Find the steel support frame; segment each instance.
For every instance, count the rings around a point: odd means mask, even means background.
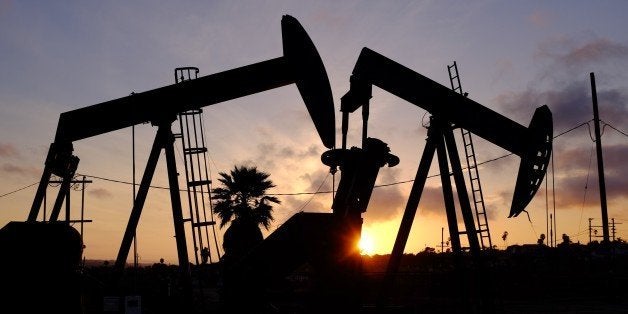
[[[182,211],[181,200],[179,193],[178,175],[176,167],[176,162],[174,154],[174,136],[171,130],[171,121],[159,123],[157,132],[135,200],[117,257],[114,267],[115,273],[119,274],[124,270],[130,249],[145,202],[162,148],[165,152],[171,202],[180,273],[184,291],[187,296],[191,296],[191,277],[184,226]]]
[[[450,235],[454,253],[459,254],[462,250],[459,237],[460,233],[458,229],[448,162],[452,165],[453,174],[456,185],[462,214],[471,251],[474,255],[479,253],[480,248],[464,178],[451,126],[447,123],[433,116],[430,124],[426,143],[400,225],[384,278],[380,298],[378,302],[382,305],[400,265],[401,260],[425,185],[434,155],[437,154]]]

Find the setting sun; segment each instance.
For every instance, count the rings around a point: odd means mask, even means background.
[[[362,230],[361,238],[359,242],[358,241],[358,246],[361,254],[369,255],[373,255],[375,247],[373,239],[366,233]]]

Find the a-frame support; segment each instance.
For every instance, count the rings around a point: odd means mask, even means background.
[[[159,123],[157,132],[137,194],[117,257],[114,269],[117,274],[121,273],[125,266],[130,249],[148,192],[162,148],[165,150],[167,170],[168,175],[174,226],[178,257],[180,274],[183,285],[184,292],[187,296],[191,296],[191,278],[182,210],[174,151],[174,136],[171,130],[171,121]]]
[[[428,132],[427,142],[422,155],[417,172],[408,200],[387,268],[382,291],[387,291],[390,286],[399,267],[401,260],[417,210],[435,152],[438,157],[444,200],[452,246],[454,253],[460,253],[462,249],[459,236],[463,233],[467,234],[470,249],[472,253],[478,253],[480,249],[468,195],[452,129],[450,124],[436,117],[432,117]],[[449,162],[451,166],[466,231],[460,232],[458,227],[453,192],[450,176]]]

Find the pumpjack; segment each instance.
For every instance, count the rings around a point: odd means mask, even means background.
[[[450,177],[450,163],[457,189],[459,202],[471,252],[477,255],[480,248],[453,132],[453,128],[463,128],[521,157],[509,217],[515,217],[524,211],[536,193],[545,175],[551,154],[553,137],[552,114],[546,105],[537,108],[528,127],[523,126],[468,98],[437,83],[366,47],[362,51],[353,70],[350,81],[350,89],[341,99],[343,143],[346,139],[348,114],[362,107],[363,127],[363,139],[366,139],[371,93],[373,85],[391,93],[432,114],[430,121],[426,143],[400,225],[383,282],[380,303],[384,302],[384,298],[399,267],[401,259],[420,200],[434,154],[437,153],[446,212],[454,252],[460,254],[461,249],[458,226]]]
[[[334,169],[339,168],[342,174],[330,213],[297,213],[259,244],[243,255],[230,259],[224,266],[224,302],[244,310],[251,310],[263,302],[256,289],[286,275],[304,263],[311,265],[316,274],[315,293],[309,306],[313,312],[333,308],[337,311],[355,312],[360,303],[356,282],[360,279],[360,255],[357,246],[362,226],[362,213],[366,211],[379,169],[397,165],[399,161],[385,142],[367,136],[368,108],[372,85],[378,86],[432,113],[434,117],[427,143],[393,251],[389,272],[393,272],[398,264],[434,152],[438,150],[439,160],[444,159],[444,149],[452,153],[451,127],[460,126],[522,157],[510,216],[517,216],[532,199],[545,173],[551,148],[551,114],[546,106],[539,108],[527,128],[406,68],[395,62],[367,48],[363,49],[351,77],[351,90],[341,98],[342,124],[342,148],[335,148],[335,117],[332,93],[323,63],[311,39],[296,19],[287,15],[282,18],[283,56],[277,58],[120,98],[67,112],[61,114],[54,141],[50,146],[41,180],[26,222],[12,222],[0,231],[1,244],[12,243],[17,250],[36,234],[38,238],[55,231],[58,237],[49,237],[51,252],[77,252],[76,237],[70,226],[61,224],[58,217],[80,159],[73,155],[72,142],[139,124],[149,122],[158,128],[114,267],[118,272],[123,270],[161,150],[165,151],[180,272],[184,293],[191,296],[191,280],[173,145],[174,138],[171,127],[178,113],[201,108],[259,92],[292,84],[296,84],[323,144],[328,150],[321,157],[322,163]],[[31,305],[34,310],[77,312],[66,306],[79,301],[67,282],[62,290],[56,277],[35,276],[31,279],[44,286],[38,293],[45,302]],[[50,216],[47,223],[37,221],[46,186],[53,173],[63,179]],[[347,148],[348,113],[363,108],[362,147]],[[66,275],[78,264],[75,253],[66,256]],[[13,294],[29,294],[26,287]],[[51,225],[59,226],[60,231],[48,230]],[[14,259],[27,259],[33,256],[22,255]],[[28,271],[15,264],[21,272]],[[251,301],[241,301],[249,296]]]
[[[59,119],[54,141],[50,146],[39,185],[26,222],[10,222],[10,228],[4,228],[0,237],[4,241],[17,244],[11,247],[31,245],[35,237],[73,239],[60,243],[51,243],[51,248],[58,247],[60,251],[75,240],[70,226],[49,229],[43,225],[58,223],[62,205],[71,186],[71,181],[78,167],[79,158],[73,155],[73,142],[135,125],[149,122],[158,128],[155,137],[119,250],[114,268],[118,274],[123,270],[162,148],[165,154],[180,272],[186,296],[191,294],[191,282],[188,255],[173,143],[174,139],[171,126],[179,113],[212,105],[260,92],[292,84],[296,84],[324,146],[332,149],[335,142],[335,125],[333,99],[329,82],[323,63],[309,35],[294,17],[286,15],[281,19],[284,56],[269,60],[147,91],[62,113]],[[46,283],[40,297],[48,296],[43,303],[24,302],[38,311],[40,306],[51,312],[68,312],[69,308],[61,305],[79,301],[75,293],[59,293],[59,281]],[[51,212],[46,222],[37,222],[46,188],[53,174],[60,177],[62,181]],[[17,295],[33,295],[28,291],[13,291]],[[38,258],[34,256],[16,256],[22,260]],[[50,232],[62,233],[57,237],[45,236]],[[79,260],[72,259],[72,265],[78,266]],[[43,276],[37,281],[45,282],[47,277]],[[17,262],[8,266],[17,267],[21,264]],[[34,270],[19,268],[25,272]],[[61,302],[69,298],[73,301]],[[42,269],[41,274],[48,273]]]

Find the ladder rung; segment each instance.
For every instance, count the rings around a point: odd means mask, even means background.
[[[205,222],[193,223],[193,227],[197,227],[208,226],[214,225],[217,223],[214,221],[209,221]]]
[[[211,184],[211,180],[199,180],[197,181],[191,181],[187,183],[187,186],[190,187],[205,185],[207,185]]]
[[[182,133],[175,133],[173,134],[174,138],[183,138],[183,137]]]
[[[207,152],[207,148],[205,147],[200,147],[196,148],[188,148],[184,149],[184,153],[187,154],[194,154],[203,153]]]
[[[179,115],[191,115],[200,114],[202,113],[202,109],[191,109],[193,110],[189,110],[184,112],[179,113]]]
[[[189,222],[193,220],[190,218],[185,218],[184,217],[183,222]]]

